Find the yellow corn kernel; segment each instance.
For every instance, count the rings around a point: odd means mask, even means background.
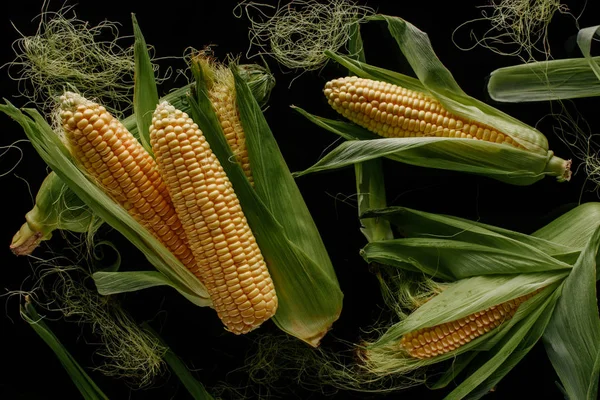
[[[236,94],[233,74],[227,69],[219,69],[218,74],[220,79],[216,80],[209,91],[209,97],[222,128],[228,143],[237,161],[243,169],[244,173],[251,184],[253,184],[253,179],[250,165],[248,152],[245,141],[245,134],[239,118],[239,113],[236,101]]]
[[[193,255],[188,247],[182,225],[177,217],[166,187],[152,158],[130,132],[102,106],[72,92],[66,92],[60,99],[60,115],[67,145],[74,157],[107,194],[120,204],[139,222],[145,227],[186,266],[190,267],[194,265]]]
[[[499,133],[493,128],[481,123],[464,119],[445,110],[437,100],[422,93],[407,89],[388,83],[353,76],[335,79],[326,83],[324,93],[330,105],[338,112],[353,122],[383,137],[411,137],[438,136],[482,140],[495,143],[500,143],[524,149],[525,147],[506,134]],[[492,130],[491,135],[485,133]]]
[[[155,110],[150,131],[150,139],[159,169],[163,175],[178,215],[182,223],[197,265],[192,271],[206,286],[218,315],[229,330],[237,334],[249,332],[274,315],[277,307],[277,298],[271,277],[230,182],[202,133],[188,115],[163,101]]]
[[[506,321],[512,318],[521,304],[538,293],[541,289],[531,293],[470,315],[460,319],[436,326],[424,328],[405,334],[400,341],[400,346],[406,350],[413,358],[430,358],[450,352],[496,328]]]

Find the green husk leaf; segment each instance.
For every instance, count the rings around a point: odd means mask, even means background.
[[[55,173],[51,172],[44,180],[36,196],[36,201],[34,206],[25,216],[26,221],[14,236],[10,247],[14,254],[19,255],[31,254],[41,241],[50,239],[54,230],[59,229],[82,233],[86,232],[92,234],[99,228],[103,221],[96,217],[92,211],[65,185]]]
[[[374,137],[372,133],[352,124],[340,122],[314,116],[302,110],[296,109],[303,115],[319,125],[347,139],[354,139],[341,144],[308,169],[294,174],[297,176],[341,168],[380,157],[386,157],[396,161],[419,166],[467,172],[491,177],[504,182],[519,185],[528,185],[537,181],[548,175],[558,175],[568,168],[569,162],[554,156],[550,152],[545,156],[540,154],[482,141],[439,137],[383,138],[364,140]]]
[[[580,29],[577,36],[577,43],[584,57],[550,61],[536,62],[501,68],[492,72],[488,84],[488,91],[493,100],[507,102],[519,102],[542,101],[600,96],[600,57],[591,57],[591,44],[600,29],[600,25]]]
[[[589,59],[583,58],[577,58],[536,62],[500,68],[493,71],[490,75],[487,87],[488,92],[493,100],[501,102],[522,102],[545,101],[600,96],[600,81],[589,65],[599,65],[600,57],[593,57]]]
[[[577,42],[580,49],[585,58],[593,72],[598,80],[600,80],[600,67],[597,62],[597,59],[593,59],[591,56],[591,46],[595,36],[600,36],[600,25],[584,28],[579,30],[577,37]]]
[[[53,351],[84,399],[88,400],[109,399],[95,383],[69,352],[65,348],[51,330],[45,323],[31,302],[26,297],[26,303],[21,308],[20,312],[22,317],[34,330],[40,337]]]
[[[367,211],[362,217],[384,218],[395,224],[405,237],[432,238],[451,238],[475,244],[501,248],[525,255],[534,254],[542,252],[561,261],[571,260],[574,264],[580,250],[577,246],[564,245],[559,242],[547,240],[528,235],[465,219],[445,215],[428,213],[403,207],[390,207],[385,209]]]
[[[153,66],[148,52],[148,48],[137,21],[135,14],[132,13],[132,20],[135,40],[134,47],[135,68],[134,81],[134,100],[133,100],[135,116],[140,139],[143,146],[149,154],[153,154],[150,143],[149,130],[152,120],[152,115],[159,101],[158,91],[157,89]]]
[[[0,110],[8,115],[20,124],[37,152],[48,165],[75,194],[90,207],[93,213],[117,230],[122,234],[143,253],[151,264],[182,290],[192,293],[197,297],[197,303],[210,304],[209,297],[205,287],[188,269],[140,224],[90,180],[77,166],[70,154],[61,141],[44,119],[36,110],[25,109],[26,115],[7,101],[5,105],[0,105]]]
[[[206,390],[203,384],[193,377],[187,366],[183,362],[169,347],[162,339],[158,333],[151,328],[149,324],[143,322],[142,326],[145,330],[155,336],[159,341],[167,350],[163,356],[164,359],[174,373],[185,387],[194,400],[212,400],[214,399]]]
[[[525,335],[523,339],[516,348],[496,370],[492,374],[467,396],[468,399],[477,399],[489,393],[527,354],[541,338],[548,324],[554,310],[556,302],[560,295],[560,290],[556,290],[543,306],[543,311],[533,326]],[[488,358],[487,355],[480,354],[471,367],[483,364],[485,361],[479,359],[484,358]],[[504,343],[499,343],[489,352],[493,354]]]
[[[495,274],[513,274],[550,271],[569,271],[571,266],[561,262],[537,250],[524,246],[504,246],[502,241],[498,240],[496,245],[486,246],[454,239],[408,238],[368,243],[360,253],[367,262],[376,262],[410,270],[417,270],[435,278],[450,281],[476,276]]]
[[[596,294],[596,259],[600,242],[600,228],[597,228],[579,258],[563,285],[562,294],[556,305],[556,309],[544,334],[544,343],[549,357],[569,397],[573,399],[596,399],[598,382],[600,372],[597,363],[600,351],[600,322]]]
[[[201,68],[192,63],[192,69],[196,78],[196,99],[191,99],[193,118],[202,130],[213,151],[230,179],[271,273],[279,301],[278,309],[273,319],[280,329],[316,347],[338,317],[341,310],[342,295],[330,262],[318,234],[274,141],[258,105],[238,75],[234,73],[240,116],[244,127],[250,160],[252,166],[256,190],[250,185],[240,166],[236,163],[222,131],[209,99]],[[283,199],[295,205],[295,211],[287,203],[287,211],[282,205]],[[300,220],[293,220],[290,215],[294,215]],[[275,181],[281,186],[275,188]],[[283,220],[278,220],[275,213]]]

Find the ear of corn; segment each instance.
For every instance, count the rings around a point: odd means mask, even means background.
[[[530,184],[547,175],[554,176],[560,181],[568,181],[571,175],[570,162],[556,156],[549,150],[546,138],[537,130],[464,93],[449,72],[435,55],[426,34],[400,18],[380,15],[370,18],[386,22],[390,32],[413,69],[419,80],[329,52],[330,57],[358,76],[342,78],[329,83],[325,90],[326,95],[335,109],[363,127],[314,116],[300,109],[302,114],[318,125],[348,139],[358,139],[343,143],[313,166],[297,175],[343,167],[380,157],[386,157],[405,163],[433,168],[449,169],[484,175],[509,183],[520,185]],[[465,140],[470,137],[480,140]]]
[[[210,300],[205,287],[153,234],[110,197],[104,190],[97,186],[97,182],[87,174],[83,173],[80,169],[80,164],[75,161],[69,150],[44,119],[36,110],[27,109],[23,112],[8,102],[4,105],[0,105],[0,110],[8,115],[21,125],[34,148],[42,158],[70,190],[89,207],[92,213],[121,233],[146,256],[148,260],[158,271],[161,284],[173,286],[200,307],[210,305]],[[131,283],[126,286],[120,285],[118,277],[116,286],[120,292],[135,290],[135,283]]]
[[[592,43],[599,30],[600,26],[592,26],[578,30],[577,43],[584,57],[536,62],[500,68],[491,73],[487,88],[490,95],[495,101],[510,102],[523,102],[540,101],[600,96],[600,68],[598,64],[600,57],[591,57],[591,51]]]
[[[65,134],[66,140],[73,155],[86,171],[113,198],[143,225],[185,265],[190,269],[194,268],[193,256],[188,246],[181,223],[177,217],[165,185],[152,158],[122,124],[107,112],[105,108],[74,93],[66,92],[61,98],[61,119]]]
[[[228,144],[237,161],[250,183],[253,184],[253,178],[250,165],[244,130],[240,121],[236,98],[236,94],[233,74],[226,66],[218,64],[209,57],[204,55],[199,55],[194,57],[192,62],[202,68],[208,91],[209,98],[222,129]]]
[[[206,285],[216,310],[228,329],[237,334],[245,333],[257,327],[274,314],[277,307],[277,299],[271,278],[257,244],[228,178],[197,125],[186,114],[164,102],[157,107],[153,117],[150,136],[152,146],[160,171],[165,179],[194,256],[197,267],[192,270]]]
[[[191,64],[197,81],[196,96],[192,102],[192,116],[203,132],[212,149],[232,183],[266,261],[278,295],[278,310],[273,320],[279,328],[313,346],[317,346],[332,324],[339,317],[343,297],[332,266],[319,234],[263,116],[260,107],[235,67],[232,65],[239,116],[246,136],[246,141],[255,187],[251,186],[238,163],[231,162],[234,158],[210,99],[208,86],[201,67],[197,64]]]
[[[460,319],[431,327],[424,328],[405,334],[399,343],[413,358],[431,358],[452,351],[487,333],[496,328],[513,317],[519,306],[537,293],[536,291],[469,315]]]

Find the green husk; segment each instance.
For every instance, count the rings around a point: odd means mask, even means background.
[[[563,285],[562,294],[556,305],[556,309],[544,334],[544,343],[549,357],[569,397],[573,399],[597,399],[600,371],[598,367],[598,359],[600,355],[600,320],[598,316],[598,305],[596,295],[596,270],[595,265],[600,239],[600,227],[598,227]]]
[[[14,236],[10,248],[15,255],[29,255],[42,241],[50,239],[54,230],[58,229],[81,233],[87,233],[92,236],[104,221],[94,215],[91,211],[60,179],[55,173],[51,172],[44,180],[36,196],[35,206],[25,216],[26,221]]]
[[[500,68],[492,72],[488,84],[488,91],[493,100],[504,102],[523,102],[557,100],[597,96],[600,96],[600,57],[591,57],[591,46],[594,36],[598,35],[600,25],[581,29],[577,36],[577,43],[584,57],[567,59],[528,63],[519,65]]]
[[[231,68],[235,81],[235,88],[241,123],[244,129],[254,182],[254,188],[250,185],[239,164],[229,161],[234,159],[209,99],[202,66],[200,62],[191,64],[196,80],[196,96],[191,101],[193,118],[199,126],[232,183],[273,278],[279,301],[278,309],[273,320],[282,330],[316,347],[341,312],[342,295],[335,273],[316,227],[281,154],[258,104],[234,67]]]
[[[328,56],[360,77],[384,81],[422,92],[434,97],[453,114],[494,127],[508,135],[516,142],[524,146],[526,150],[476,140],[436,137],[402,138],[396,139],[375,139],[375,135],[355,125],[314,116],[300,109],[298,111],[313,122],[347,139],[355,139],[343,143],[314,165],[297,175],[338,168],[380,157],[386,157],[409,164],[428,167],[461,171],[488,176],[501,181],[518,185],[528,185],[547,175],[554,176],[560,181],[570,180],[570,162],[556,157],[548,148],[547,140],[539,131],[464,93],[452,76],[435,55],[426,34],[402,19],[378,14],[368,20],[385,21],[391,34],[416,74],[418,79],[372,66],[328,51]]]
[[[28,297],[26,297],[24,306],[21,306],[21,316],[34,330],[40,337],[53,351],[77,388],[84,399],[88,400],[109,399],[95,383],[69,352],[65,348],[51,330],[45,323],[42,318],[38,313]]]
[[[0,105],[0,110],[8,115],[21,125],[33,146],[47,164],[70,189],[84,202],[88,205],[92,212],[122,234],[140,250],[154,267],[182,291],[192,293],[196,298],[196,304],[210,305],[210,301],[205,288],[193,274],[186,268],[154,237],[119,205],[117,204],[80,170],[69,152],[59,138],[43,118],[36,110],[26,109],[22,112],[7,101],[5,105]]]

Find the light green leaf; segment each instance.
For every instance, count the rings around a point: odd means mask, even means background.
[[[110,295],[136,291],[157,286],[170,286],[178,291],[191,302],[199,306],[210,306],[211,302],[209,298],[202,298],[187,290],[183,287],[177,285],[163,274],[156,271],[126,271],[122,272],[104,271],[99,271],[92,275],[98,292],[102,295]]]
[[[78,363],[73,356],[69,353],[50,329],[44,322],[42,317],[38,314],[31,302],[26,301],[25,305],[21,307],[21,316],[34,330],[40,337],[52,350],[55,354],[75,385],[76,385],[83,398],[88,400],[109,399],[107,397]]]
[[[557,303],[555,312],[544,334],[544,343],[549,357],[570,399],[597,399],[597,391],[599,372],[597,361],[600,350],[600,322],[596,294],[596,259],[600,242],[600,228],[597,228],[579,258],[572,271],[564,282],[561,296]]]
[[[561,262],[543,253],[525,246],[503,246],[503,241],[497,241],[496,245],[487,246],[461,241],[457,239],[413,238],[406,238],[368,243],[360,253],[367,262],[375,262],[411,270],[415,269],[406,266],[412,266],[418,270],[434,278],[452,281],[474,276],[497,274],[513,274],[550,271],[569,271],[571,266]]]
[[[501,102],[527,102],[556,100],[600,96],[600,82],[590,65],[599,65],[600,57],[594,57],[589,59],[583,58],[577,58],[536,62],[500,68],[493,71],[487,85],[488,92],[493,100]]]
[[[135,40],[134,47],[135,68],[134,81],[134,98],[133,102],[136,121],[140,139],[143,146],[149,154],[153,154],[150,143],[149,134],[149,130],[152,120],[152,115],[159,101],[158,92],[155,79],[153,66],[149,55],[147,46],[134,14],[132,14],[132,20]]]
[[[486,176],[516,185],[527,185],[541,179],[546,175],[561,176],[568,167],[569,163],[550,154],[546,156],[508,146],[502,146],[484,141],[439,137],[382,138],[367,140],[375,136],[364,129],[351,124],[315,117],[298,109],[302,114],[321,126],[348,139],[354,139],[341,144],[311,167],[301,172],[295,173],[296,176],[341,168],[376,158],[383,157],[413,165],[435,168],[468,172]]]
[[[584,28],[579,31],[577,37],[577,42],[580,49],[585,58],[596,77],[600,81],[600,67],[597,62],[597,60],[594,60],[591,56],[591,46],[595,36],[600,36],[600,25]]]

